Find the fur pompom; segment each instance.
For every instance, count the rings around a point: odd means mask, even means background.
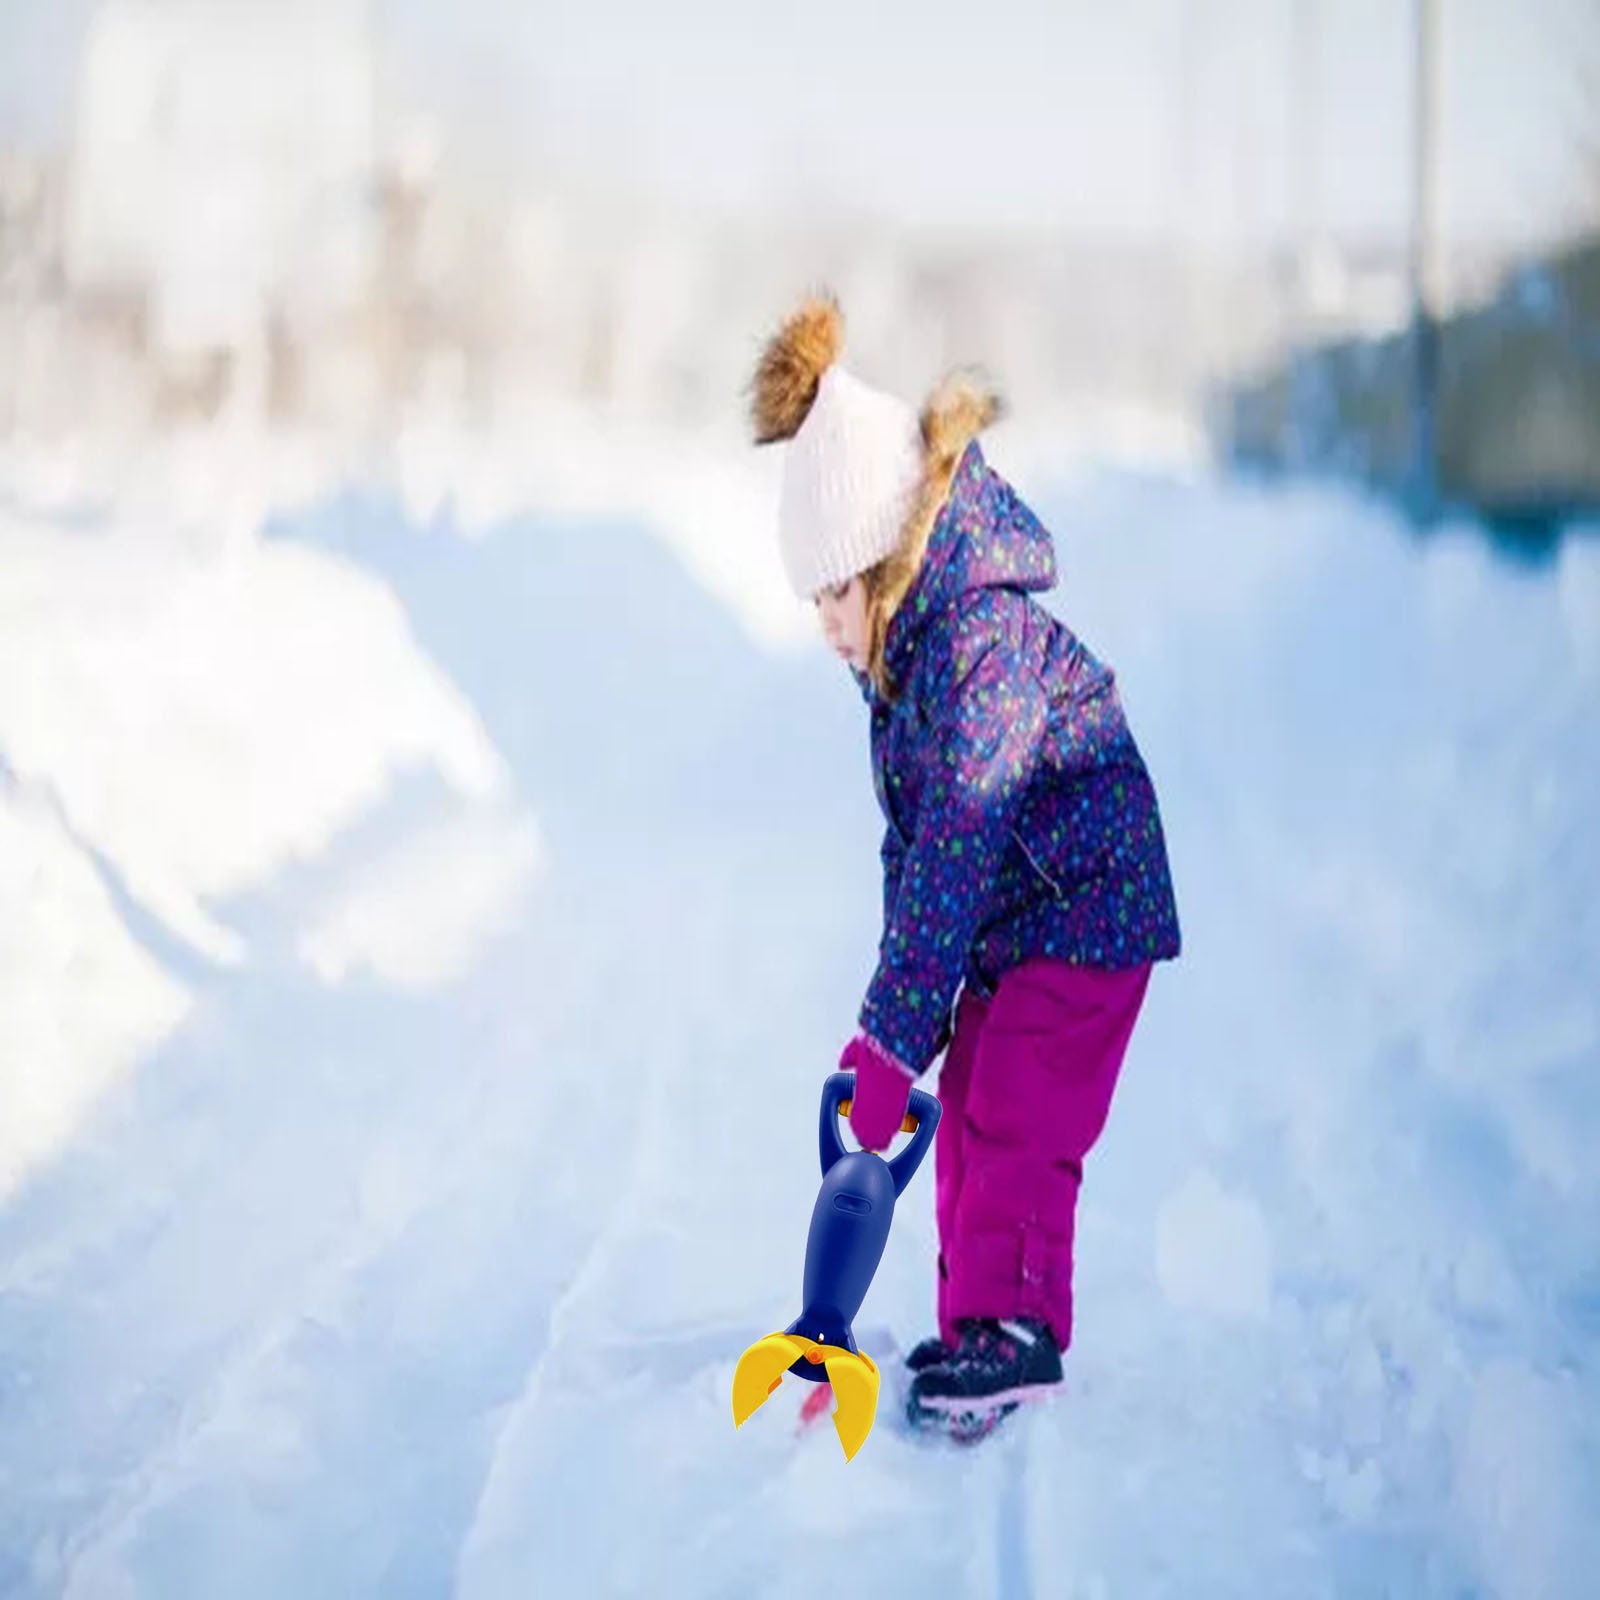
[[[953,471],[969,442],[1003,414],[1003,405],[999,395],[983,377],[971,371],[951,375],[942,381],[925,402],[921,415],[921,428],[930,469]]]
[[[792,438],[803,424],[815,398],[820,377],[835,360],[842,345],[843,318],[835,297],[825,292],[808,297],[788,319],[763,352],[750,387],[752,420],[757,445]]]

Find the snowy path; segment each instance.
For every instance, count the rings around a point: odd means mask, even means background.
[[[815,1110],[876,942],[876,829],[855,692],[816,656],[765,656],[656,543],[628,528],[513,524],[466,544],[351,495],[287,524],[229,571],[169,566],[189,609],[166,610],[155,579],[113,657],[94,652],[118,606],[85,535],[6,524],[0,550],[9,637],[78,640],[43,679],[8,660],[0,717],[0,875],[23,919],[0,943],[6,1050],[56,1038],[77,1096],[33,1141],[0,1216],[0,1595],[622,1595],[1581,1595],[1600,1552],[1586,1513],[1600,1491],[1600,1184],[1590,1155],[1600,1134],[1600,547],[1578,540],[1542,575],[1498,568],[1470,529],[1419,548],[1351,500],[1107,478],[1049,507],[1063,550],[1062,612],[1114,665],[1163,799],[1186,936],[1184,961],[1160,971],[1083,1198],[1078,1338],[1065,1399],[982,1452],[929,1451],[883,1423],[848,1468],[826,1426],[795,1445],[792,1383],[735,1434],[728,1399],[738,1352],[794,1315],[815,1172]],[[931,1172],[902,1213],[862,1319],[865,1338],[912,1341],[930,1320]],[[134,675],[138,697],[102,693],[107,669]],[[105,1037],[59,1033],[86,1006]]]

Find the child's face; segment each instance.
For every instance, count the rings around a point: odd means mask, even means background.
[[[818,593],[814,598],[828,646],[859,671],[867,670],[867,640],[866,585],[859,575],[845,583]]]

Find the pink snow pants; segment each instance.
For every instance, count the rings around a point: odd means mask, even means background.
[[[1121,1064],[1149,982],[1150,964],[1123,970],[1096,969],[1041,957],[1005,972],[991,1000],[963,993],[937,1087],[943,1110],[935,1144],[937,1226],[939,1237],[938,1319],[942,1338],[954,1343],[957,1318],[1031,1316],[1048,1320],[1063,1350],[1072,1339],[1074,1218],[1084,1159],[1105,1125]]]

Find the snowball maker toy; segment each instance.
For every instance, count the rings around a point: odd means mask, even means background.
[[[837,1403],[833,1421],[847,1460],[853,1457],[872,1429],[881,1379],[875,1363],[858,1348],[850,1327],[866,1295],[887,1242],[895,1203],[912,1179],[933,1140],[942,1109],[935,1096],[913,1088],[901,1129],[914,1137],[891,1162],[867,1150],[845,1151],[835,1118],[849,1115],[856,1074],[837,1071],[824,1080],[819,1135],[823,1179],[814,1208],[806,1247],[802,1313],[786,1330],[766,1336],[748,1349],[737,1364],[733,1386],[733,1416],[737,1428],[778,1388],[786,1371],[812,1382],[831,1382]]]

